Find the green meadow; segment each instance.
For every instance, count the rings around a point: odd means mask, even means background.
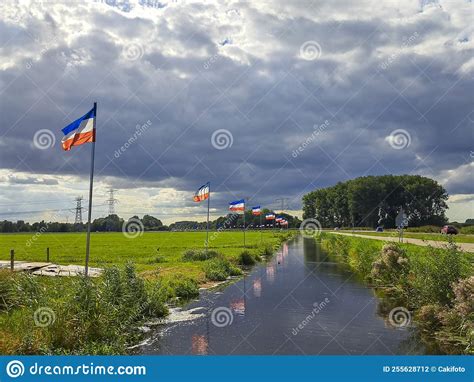
[[[204,282],[205,278],[201,262],[182,261],[183,254],[186,250],[193,249],[201,250],[205,248],[206,232],[145,232],[140,235],[129,234],[130,238],[123,233],[112,232],[110,233],[91,233],[90,266],[105,268],[113,265],[122,266],[129,262],[134,264],[138,273],[147,276],[163,275],[169,273],[177,274],[181,273],[194,278],[199,282]],[[46,261],[46,248],[50,248],[50,262],[65,265],[71,264],[84,265],[86,233],[49,233],[35,234],[28,233],[24,234],[0,234],[0,260],[10,260],[10,249],[15,250],[15,260],[38,261]],[[217,251],[232,262],[237,262],[239,254],[245,250],[255,255],[261,254],[268,247],[276,248],[287,234],[274,231],[246,231],[246,244],[244,248],[242,231],[222,232],[215,231],[209,233],[209,250]]]
[[[128,354],[134,352],[129,347],[138,343],[143,336],[139,329],[144,322],[166,316],[169,304],[181,304],[199,296],[199,286],[212,286],[233,276],[240,276],[253,265],[272,255],[282,242],[294,235],[290,232],[265,231],[261,233],[256,231],[247,231],[245,247],[243,241],[243,232],[209,232],[209,251],[204,250],[206,232],[149,232],[127,235],[120,233],[92,233],[91,238],[90,266],[104,268],[104,274],[98,278],[34,276],[25,272],[12,272],[8,269],[0,270],[0,354]],[[46,248],[50,248],[50,262],[63,265],[76,264],[83,265],[85,256],[85,233],[44,233],[35,235],[27,234],[0,234],[0,260],[9,260],[11,248],[15,250],[15,260],[44,262],[46,258]]]

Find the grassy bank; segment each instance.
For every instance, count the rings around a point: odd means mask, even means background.
[[[403,235],[404,238],[411,238],[423,240],[440,241],[447,242],[447,236],[437,233],[424,233],[408,232],[404,232]],[[360,235],[376,236],[385,237],[398,237],[398,231],[394,230],[386,230],[385,232],[363,231],[355,231],[353,233]],[[474,243],[474,235],[470,234],[460,234],[451,236],[452,242],[463,243]],[[348,233],[352,233],[353,231],[349,230],[341,230],[340,232]]]
[[[349,266],[368,283],[377,288],[380,295],[384,297],[384,306],[387,314],[392,308],[402,306],[410,311],[425,344],[436,352],[452,354],[474,354],[474,254],[459,251],[454,243],[448,241],[444,249],[418,246],[407,244],[389,243],[357,237],[341,236],[325,232],[321,234],[321,244],[328,253]]]
[[[142,335],[138,327],[147,319],[161,317],[167,314],[167,304],[181,302],[199,296],[199,286],[205,283],[224,280],[230,276],[242,274],[242,270],[254,264],[272,253],[290,234],[283,232],[264,232],[262,241],[259,232],[247,232],[247,247],[243,247],[242,232],[211,233],[210,251],[203,251],[204,233],[148,233],[132,239],[116,233],[93,235],[91,258],[91,265],[105,268],[103,276],[93,279],[78,277],[45,277],[0,270],[0,354],[125,354],[129,346],[136,343]],[[17,260],[44,261],[44,248],[50,247],[52,262],[62,264],[83,264],[84,253],[83,249],[84,234],[44,234],[28,245],[31,235],[1,235],[0,259],[8,259],[8,248],[15,248]]]

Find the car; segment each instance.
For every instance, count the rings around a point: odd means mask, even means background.
[[[452,234],[457,235],[458,233],[458,232],[457,228],[451,225],[446,225],[442,227],[440,232],[443,234]]]
[[[384,230],[382,226],[378,226],[375,231],[378,232],[384,232]]]

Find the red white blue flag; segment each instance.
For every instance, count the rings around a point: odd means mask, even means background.
[[[245,210],[245,203],[244,199],[240,199],[242,200],[239,200],[229,203],[229,210],[234,212],[243,211]]]
[[[73,146],[78,146],[87,143],[91,142],[95,142],[95,124],[96,112],[94,107],[87,113],[83,116],[62,129],[64,136],[62,140],[62,146],[65,151],[69,151]]]
[[[193,197],[193,200],[196,202],[200,202],[209,198],[210,190],[210,184],[209,182],[202,186],[198,189]]]
[[[256,207],[252,207],[252,215],[257,216],[261,215],[261,207],[259,206],[254,206]]]

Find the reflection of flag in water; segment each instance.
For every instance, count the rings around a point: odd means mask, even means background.
[[[283,265],[284,259],[282,251],[279,251],[277,254],[277,260],[280,265]]]
[[[192,352],[193,354],[202,355],[207,355],[208,353],[208,342],[204,335],[193,335],[192,338]]]
[[[229,210],[232,211],[244,211],[245,209],[245,203],[244,199],[240,199],[242,200],[239,200],[229,203]]]
[[[282,247],[282,252],[283,258],[287,258],[288,256],[288,247],[287,243],[284,243]]]
[[[254,296],[256,297],[260,297],[261,295],[262,286],[260,278],[259,278],[255,280],[254,279],[253,284]]]
[[[259,206],[254,206],[256,207],[252,207],[252,215],[257,216],[261,215],[261,207]]]
[[[275,269],[273,265],[268,265],[266,268],[266,276],[269,283],[273,283],[273,282],[275,278]]]
[[[242,299],[232,301],[230,304],[230,306],[234,311],[236,313],[240,315],[245,315],[245,302],[243,298],[240,298]]]
[[[267,269],[266,271],[267,275],[267,279],[270,284],[272,284],[275,279],[275,266],[273,265],[267,265]]]
[[[273,214],[267,214],[265,217],[266,220],[273,220],[275,219],[275,215]]]
[[[62,146],[65,151],[69,151],[71,147],[80,145],[91,142],[95,142],[95,125],[96,109],[94,108],[87,113],[83,116],[62,129],[63,134],[65,135],[62,140]]]
[[[200,202],[209,198],[209,192],[210,184],[209,182],[199,188],[196,192],[193,198],[194,201],[196,202]]]

